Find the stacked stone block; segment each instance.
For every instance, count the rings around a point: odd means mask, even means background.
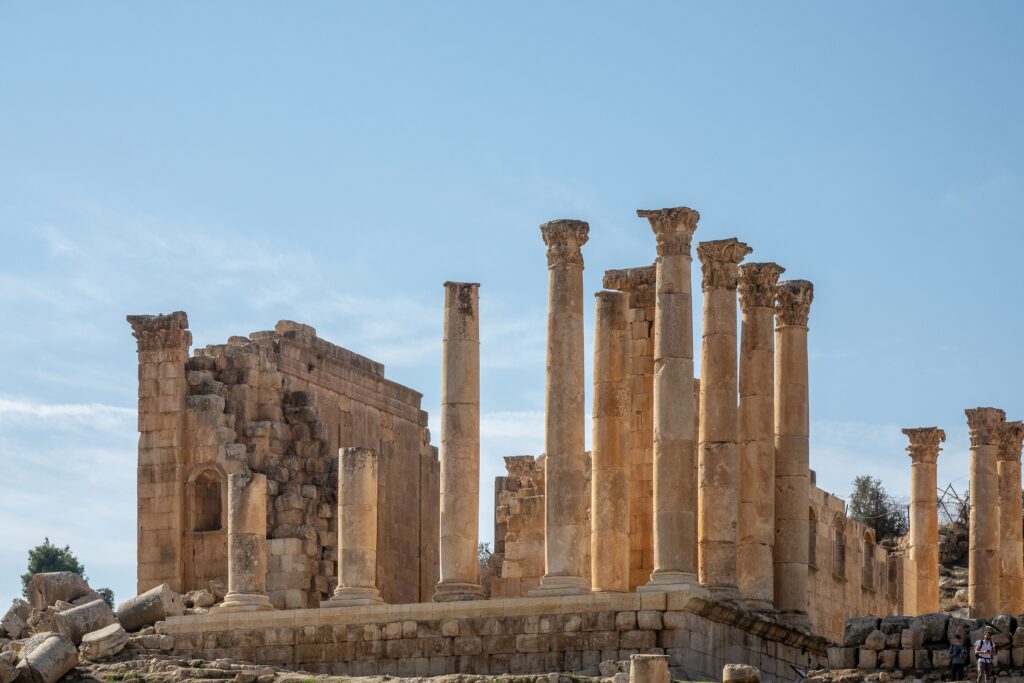
[[[544,474],[543,459],[536,459],[531,455],[504,457],[507,476],[496,478],[495,521],[495,545],[492,563],[495,573],[491,586],[491,598],[523,597],[539,585],[544,569],[543,557],[544,545]]]

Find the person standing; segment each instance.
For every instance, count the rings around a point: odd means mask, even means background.
[[[994,679],[993,668],[993,664],[995,659],[997,648],[991,637],[992,632],[990,628],[986,628],[983,633],[982,639],[976,642],[974,650],[977,659],[978,677],[977,679],[978,683],[983,683]]]
[[[953,636],[953,641],[949,648],[950,672],[952,681],[962,681],[965,677],[965,668],[967,656],[967,651],[961,635],[957,634]]]

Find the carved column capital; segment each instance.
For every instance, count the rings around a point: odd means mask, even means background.
[[[657,240],[657,256],[689,255],[692,237],[696,229],[700,216],[698,211],[685,207],[675,207],[653,210],[637,210],[638,217],[648,219]]]
[[[752,307],[773,308],[776,295],[776,290],[781,274],[785,272],[785,268],[775,263],[767,262],[765,263],[747,263],[739,266],[739,279],[738,286],[741,310],[745,312]]]
[[[561,265],[571,265],[583,267],[583,257],[580,249],[589,239],[589,224],[584,221],[569,219],[559,219],[544,223],[540,227],[543,239],[548,248],[547,255],[549,268]]]
[[[702,265],[702,291],[717,287],[729,289],[735,289],[738,283],[739,273],[738,265],[744,257],[753,251],[749,246],[735,238],[707,241],[698,243],[696,248],[699,259]]]
[[[991,407],[978,407],[965,410],[969,428],[970,440],[971,447],[978,447],[996,445],[1000,443],[1002,429],[1005,422],[1005,411]]]
[[[171,348],[181,348],[188,349],[192,340],[191,334],[188,330],[188,322],[186,312],[178,311],[170,314],[150,315],[128,315],[126,319],[132,328],[132,334],[137,339],[138,351]]]
[[[810,281],[802,280],[791,280],[779,282],[776,288],[776,314],[779,326],[798,326],[807,327],[810,307],[813,300],[813,285]]]
[[[910,442],[906,450],[914,462],[928,462],[933,463],[937,461],[938,454],[941,449],[940,444],[946,440],[945,430],[935,427],[926,427],[922,428],[906,428],[901,431],[908,437]]]
[[[654,265],[650,266],[611,270],[604,271],[603,287],[607,289],[625,292],[629,295],[630,306],[634,308],[641,308],[653,306],[655,302],[656,269]]]
[[[1020,462],[1024,445],[1024,424],[1020,421],[1010,421],[1003,424],[999,437],[999,452],[998,459],[1001,461]]]

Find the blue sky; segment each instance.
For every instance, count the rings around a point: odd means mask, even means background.
[[[845,495],[855,473],[876,473],[897,496],[905,495],[910,468],[899,427],[938,424],[949,434],[939,479],[967,485],[964,407],[993,404],[1024,418],[1020,263],[1024,206],[1023,6],[1018,3],[358,3],[40,3],[0,1],[0,300],[6,324],[0,343],[0,603],[17,594],[28,548],[44,538],[73,545],[95,585],[110,585],[123,600],[134,588],[136,350],[124,314],[187,310],[197,347],[294,319],[314,325],[323,337],[385,363],[389,377],[422,391],[437,437],[442,286],[446,279],[482,282],[483,536],[490,538],[490,480],[501,471],[501,455],[538,452],[542,448],[546,266],[538,224],[562,216],[591,222],[584,287],[596,292],[603,269],[648,264],[654,257],[653,235],[634,210],[686,204],[703,213],[697,240],[737,236],[755,248],[751,260],[774,260],[817,286],[811,321],[812,461],[821,487]]]

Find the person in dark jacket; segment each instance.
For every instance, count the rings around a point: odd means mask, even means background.
[[[951,680],[958,681],[965,679],[965,669],[967,657],[967,651],[961,635],[957,634],[953,636],[953,641],[949,648],[949,656]]]

